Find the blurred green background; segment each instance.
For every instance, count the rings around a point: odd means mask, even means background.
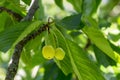
[[[114,46],[118,46],[117,47],[116,49],[120,52],[120,14],[120,1],[118,0],[101,0],[101,1],[96,12],[93,11],[92,18],[93,18],[99,23],[99,27],[104,34],[104,35]],[[19,65],[19,69],[17,74],[15,78],[15,80],[78,80],[74,74],[70,74],[66,76],[63,73],[57,66],[53,60],[43,62],[40,64],[36,65],[33,67],[26,66],[26,65],[21,58]],[[51,17],[59,20],[67,16],[74,15],[72,14],[77,14],[77,12],[72,5],[72,4],[65,0],[63,0],[63,7],[58,7],[58,5],[56,5],[54,0],[42,0],[40,10],[42,10],[42,13],[36,12],[36,15],[40,15],[39,17],[35,17],[36,20],[37,18],[47,20],[48,17]],[[99,65],[101,70],[102,71],[104,76],[106,79],[107,80],[120,80],[120,64],[118,63],[114,65],[114,61],[113,64],[103,60],[102,62],[100,59],[101,64]],[[0,80],[4,80],[6,73],[7,68],[9,63],[12,61],[10,60],[12,55],[13,49],[12,49],[5,53],[1,52],[0,53]],[[70,34],[72,36],[76,43],[78,43],[81,47],[85,47],[86,42],[87,44],[87,39],[86,35],[82,34],[77,35],[77,33],[71,33],[68,29],[68,34]],[[94,55],[94,50],[90,47],[94,45],[92,45],[88,48],[88,52],[90,55],[89,57],[94,61],[96,61],[96,59]],[[27,5],[22,1],[20,3],[25,6],[25,8],[26,10],[21,13],[21,14],[25,15],[27,10],[29,9],[29,6]],[[0,19],[2,15],[0,13]],[[2,3],[1,1],[0,6]],[[93,5],[95,4],[90,4]],[[89,9],[88,12],[89,14]],[[93,0],[89,0],[91,1]],[[0,30],[2,30],[1,28]],[[76,32],[75,30],[74,32]],[[80,30],[79,32],[81,32]],[[77,36],[74,36],[75,35]]]

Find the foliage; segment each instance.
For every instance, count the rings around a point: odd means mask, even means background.
[[[120,80],[120,45],[119,47],[120,42],[119,38],[120,32],[120,21],[119,0],[54,0],[53,2],[45,0],[39,0],[39,7],[34,16],[32,21],[19,21],[20,16],[23,18],[27,15],[27,11],[31,4],[31,0],[0,0],[0,76],[0,80],[4,79],[7,68],[7,64],[8,64],[10,60],[16,44],[23,39],[30,33],[37,30],[39,27],[43,25],[49,21],[45,21],[49,18],[48,17],[52,16],[53,24],[49,25],[50,28],[42,33],[34,39],[30,40],[24,47],[21,56],[19,65],[19,69],[15,79],[16,80],[20,78],[20,80]],[[45,59],[42,54],[42,48],[46,45],[52,45],[55,49],[59,47],[63,49],[65,53],[65,57],[61,60],[54,58],[50,60]],[[13,12],[19,15],[19,16],[14,15]],[[69,3],[69,7],[65,6]]]

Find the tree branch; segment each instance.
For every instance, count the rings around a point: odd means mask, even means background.
[[[31,6],[27,14],[26,17],[24,17],[24,18],[23,17],[17,13],[9,9],[5,8],[5,7],[0,7],[0,12],[5,11],[14,17],[17,21],[20,21],[22,19],[22,21],[31,21],[33,16],[35,14],[36,11],[39,7],[38,3],[39,3],[39,0],[34,0],[33,4]],[[22,18],[23,18],[23,19]]]
[[[47,30],[47,29],[51,23],[49,22],[46,24],[42,27],[41,27],[36,31],[30,34],[29,34],[22,40],[18,43],[16,44],[12,58],[12,61],[8,67],[6,76],[5,80],[14,80],[14,78],[16,74],[18,69],[19,61],[21,54],[22,51],[25,44],[27,44],[27,42],[31,40],[32,39],[33,39],[42,32],[46,30]],[[21,21],[25,21],[32,20],[32,18],[35,12],[38,8],[38,1],[40,0],[34,0],[34,1],[28,12],[28,13],[24,19]]]
[[[26,43],[33,39],[41,33],[46,30],[48,30],[49,26],[52,22],[50,23],[48,23],[44,25],[44,26],[39,28],[38,30],[28,35],[15,46],[15,48],[12,58],[12,62],[8,68],[7,73],[5,80],[13,80],[15,75],[16,75],[18,67],[20,56],[23,48],[25,44],[28,44]]]
[[[30,8],[27,15],[26,16],[22,21],[28,21],[32,20],[32,18],[36,11],[39,7],[38,2],[39,4],[39,0],[34,0],[33,4]]]
[[[6,11],[7,13],[11,15],[18,21],[20,21],[23,17],[17,13],[11,10],[4,7],[0,7],[0,12]]]

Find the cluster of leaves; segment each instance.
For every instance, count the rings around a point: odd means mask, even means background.
[[[74,77],[73,75],[75,74],[79,80],[105,80],[104,76],[101,74],[100,67],[101,65],[106,66],[112,65],[116,65],[116,63],[120,63],[120,48],[117,46],[113,45],[110,41],[108,37],[105,38],[104,34],[100,30],[104,27],[109,27],[110,25],[113,21],[109,22],[109,18],[114,18],[110,14],[111,10],[119,3],[119,0],[113,1],[115,0],[110,0],[104,5],[106,6],[100,6],[101,0],[67,0],[67,2],[71,3],[76,13],[66,17],[60,20],[55,20],[54,24],[50,25],[50,32],[46,31],[42,33],[34,39],[30,41],[25,45],[23,50],[22,52],[21,59],[29,70],[36,66],[37,65],[39,65],[45,68],[44,76],[44,80],[61,80],[61,78],[65,80],[70,80]],[[14,48],[16,44],[30,33],[31,33],[37,29],[45,23],[43,17],[44,16],[45,16],[42,3],[41,0],[39,0],[39,4],[40,8],[39,8],[34,16],[34,19],[30,22],[20,22],[15,19],[14,16],[3,10],[0,14],[0,50],[1,52],[5,52],[9,51]],[[61,47],[65,52],[65,58],[61,61],[55,59],[49,61],[43,58],[41,51],[42,47],[46,44],[51,45],[56,48],[57,47]],[[21,16],[24,17],[26,13],[25,9],[28,4],[29,6],[31,1],[32,0],[22,0],[26,5],[26,6],[20,6],[24,4],[20,4],[20,0],[1,0],[0,2],[0,6],[4,7],[11,10],[12,11],[17,13]],[[54,0],[56,4],[56,5],[60,7],[60,9],[64,10],[64,6],[63,0]],[[92,18],[93,14],[97,14],[98,9],[100,10],[98,16],[95,21],[93,17]],[[92,50],[94,53],[92,59],[89,56],[89,50]],[[84,37],[85,38],[80,38],[80,36]],[[93,60],[95,56],[96,60]],[[36,79],[40,79],[38,76]]]

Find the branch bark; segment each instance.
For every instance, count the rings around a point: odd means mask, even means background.
[[[14,78],[16,74],[18,69],[19,61],[21,54],[22,51],[25,44],[32,39],[33,39],[42,32],[46,30],[48,27],[50,23],[47,24],[42,27],[41,27],[36,31],[35,32],[28,35],[22,40],[17,44],[16,44],[12,58],[12,61],[8,67],[6,76],[5,80],[14,80]],[[34,1],[28,12],[28,13],[24,19],[21,21],[31,21],[34,14],[38,8],[39,7],[38,4],[39,0],[34,0]]]
[[[29,13],[25,16],[27,17],[24,17],[22,21],[31,21],[33,16],[38,8],[39,8],[39,3],[38,5],[39,1],[40,0],[34,0],[34,1],[28,12]]]
[[[39,34],[46,30],[48,30],[49,26],[51,23],[49,23],[44,25],[42,26],[44,27],[41,27],[36,31],[28,35],[15,46],[15,48],[12,58],[12,62],[8,68],[7,73],[5,80],[13,80],[17,72],[19,61],[21,53],[25,44],[27,44],[27,42],[29,42],[32,38],[33,40],[36,36],[41,35]]]
[[[11,15],[18,21],[20,21],[23,17],[17,13],[11,10],[4,7],[0,7],[0,13],[4,11]]]

